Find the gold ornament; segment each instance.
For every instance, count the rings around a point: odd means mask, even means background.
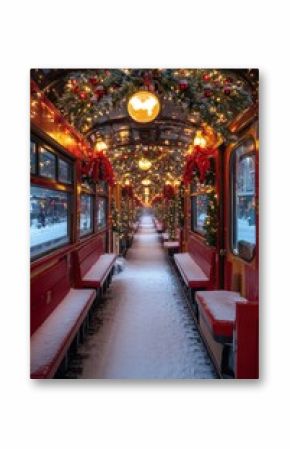
[[[151,92],[147,91],[138,91],[130,97],[128,101],[127,106],[128,113],[133,120],[140,123],[149,123],[156,119],[160,112],[161,107],[160,102],[157,96]]]

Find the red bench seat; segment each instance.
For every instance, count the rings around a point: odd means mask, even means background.
[[[110,271],[111,270],[116,259],[116,254],[105,254],[101,255],[97,261],[91,268],[83,277],[81,281],[81,285],[85,287],[101,287],[104,283]]]
[[[98,236],[98,238],[87,242],[73,253],[75,284],[78,288],[91,288],[98,289],[103,287],[108,278],[110,278],[117,255],[113,253],[109,253],[103,254],[103,249],[102,240]]]
[[[212,289],[214,286],[215,258],[215,249],[206,245],[203,241],[193,236],[190,236],[188,247],[188,252],[174,254],[174,258],[175,264],[186,286],[190,289]]]
[[[209,328],[211,333],[216,341],[223,342],[227,342],[232,341],[234,327],[236,320],[236,303],[245,303],[249,302],[245,298],[241,297],[239,293],[231,291],[221,290],[217,291],[200,291],[196,292],[196,301],[199,313],[202,316]]]
[[[95,290],[82,290],[70,289],[60,303],[42,324],[38,328],[33,334],[31,338],[31,378],[35,379],[40,378],[52,378],[56,372],[59,366],[84,320],[96,296]]]
[[[191,256],[189,253],[178,253],[174,255],[174,260],[185,283],[189,288],[201,288],[209,286],[210,279],[204,272]]]

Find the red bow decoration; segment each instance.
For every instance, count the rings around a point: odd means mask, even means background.
[[[175,191],[173,186],[169,184],[165,184],[164,186],[163,193],[164,198],[167,200],[173,199],[175,195]]]
[[[82,176],[86,178],[90,178],[93,182],[106,181],[110,185],[114,185],[114,175],[112,166],[109,160],[106,155],[102,152],[98,152],[93,155],[91,161],[83,161],[82,166]]]
[[[203,182],[205,178],[207,172],[210,168],[210,163],[209,156],[213,156],[217,150],[214,148],[202,148],[199,146],[194,146],[194,152],[187,156],[186,159],[183,177],[184,184],[190,184],[192,180],[193,171],[198,169],[200,182]]]
[[[160,194],[156,194],[158,195],[155,195],[152,201],[152,205],[154,205],[160,202],[161,202],[161,201],[163,198],[164,197]]]

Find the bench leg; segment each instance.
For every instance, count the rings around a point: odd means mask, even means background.
[[[221,371],[224,376],[227,377],[233,378],[234,377],[233,360],[233,348],[231,344],[225,344],[223,347],[221,365]]]

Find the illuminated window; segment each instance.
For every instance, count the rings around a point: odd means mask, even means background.
[[[87,194],[81,194],[80,201],[80,232],[81,236],[89,234],[93,232],[93,197]]]
[[[247,260],[252,259],[256,244],[256,219],[255,196],[255,151],[253,140],[248,140],[233,151],[231,159],[232,202],[232,249],[234,253]]]
[[[30,240],[31,256],[33,257],[49,251],[62,245],[69,242],[69,216],[68,212],[69,208],[69,193],[35,186],[31,186],[30,203]]]

